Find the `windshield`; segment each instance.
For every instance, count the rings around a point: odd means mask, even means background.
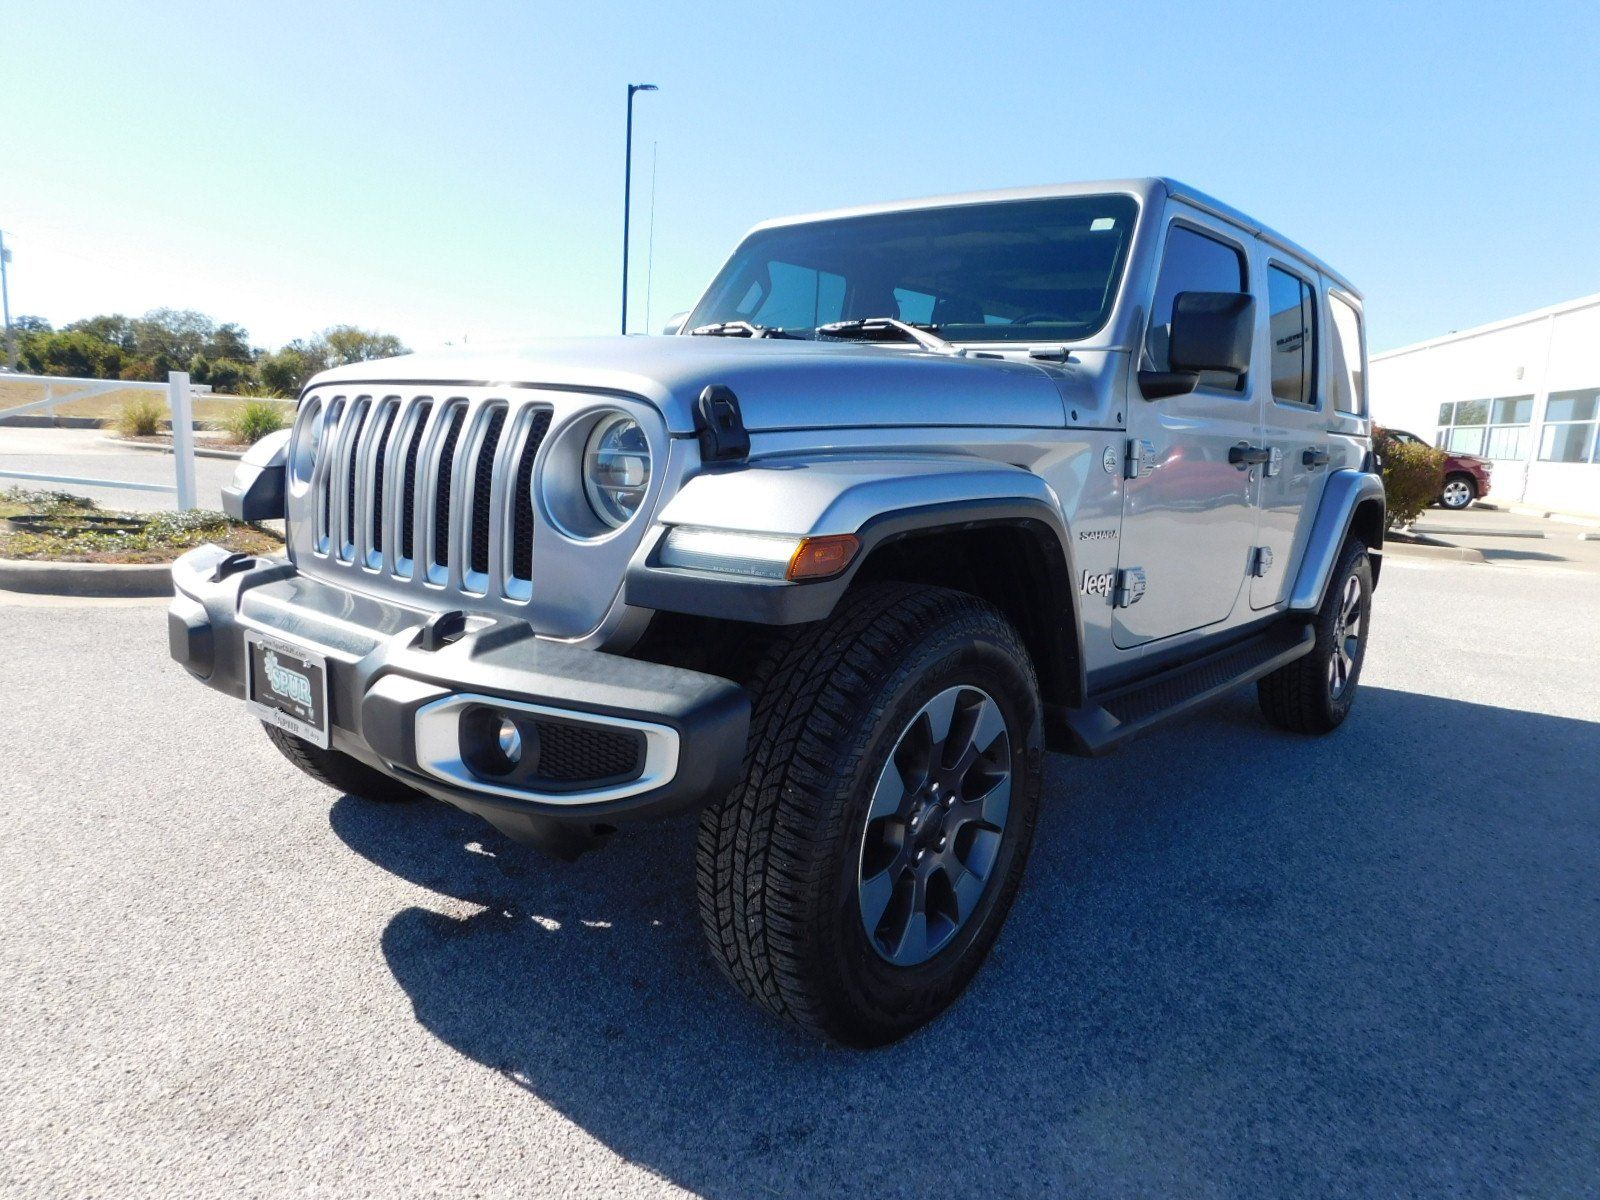
[[[1096,334],[1108,320],[1138,214],[1135,199],[1124,194],[996,202],[896,212],[787,226],[756,232],[739,245],[683,328],[739,321],[806,337],[828,323],[886,317],[931,328],[948,341],[1074,341]]]

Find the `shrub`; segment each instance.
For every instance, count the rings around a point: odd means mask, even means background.
[[[161,432],[163,422],[167,415],[166,405],[152,396],[139,396],[125,403],[113,423],[118,432],[127,437],[150,436]]]
[[[208,377],[203,381],[210,384],[215,392],[229,394],[237,394],[242,385],[249,379],[251,366],[244,362],[225,358],[211,361],[208,366]]]
[[[267,435],[285,428],[288,423],[284,405],[266,400],[252,399],[239,406],[226,418],[225,425],[233,441],[242,444],[252,444]]]
[[[1380,426],[1374,430],[1376,449],[1382,463],[1382,473],[1387,499],[1387,517],[1391,527],[1409,526],[1439,495],[1443,486],[1447,456],[1444,451],[1418,443],[1397,441],[1389,436]]]

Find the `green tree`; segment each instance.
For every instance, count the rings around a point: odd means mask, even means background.
[[[254,360],[257,352],[249,345],[248,332],[236,323],[225,323],[217,327],[202,349],[203,354],[214,362],[224,359],[247,363]]]
[[[133,320],[121,314],[109,314],[96,316],[69,323],[64,329],[73,332],[82,332],[116,346],[127,356],[136,352],[137,342]]]
[[[268,393],[290,396],[296,396],[306,380],[322,368],[321,362],[312,362],[294,342],[278,351],[263,355],[256,364],[256,378],[260,387]]]
[[[254,364],[228,358],[219,358],[209,362],[207,381],[217,393],[237,394],[240,387],[252,381]]]
[[[344,365],[409,353],[408,349],[395,335],[362,329],[351,325],[340,325],[324,330],[318,339],[325,347],[328,365]]]
[[[188,364],[216,334],[217,327],[211,318],[196,310],[153,309],[132,323],[136,352],[139,357],[150,360],[160,372],[185,370]]]
[[[31,335],[25,350],[19,360],[30,373],[67,377],[113,379],[118,378],[122,364],[122,350],[118,347],[82,331],[64,330]]]

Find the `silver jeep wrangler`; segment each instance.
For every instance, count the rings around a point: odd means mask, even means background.
[[[1360,675],[1386,520],[1370,444],[1360,294],[1328,265],[1239,212],[1169,179],[1019,189],[869,207],[762,224],[744,240],[672,337],[547,340],[517,354],[412,356],[327,371],[304,389],[293,430],[257,445],[224,495],[233,516],[288,519],[287,559],[254,559],[203,546],[174,565],[171,653],[201,681],[243,700],[292,762],[331,787],[377,800],[431,796],[481,816],[506,834],[570,858],[622,823],[698,809],[697,900],[712,956],[746,996],[795,1025],[852,1045],[881,1045],[928,1021],[953,1001],[984,959],[1017,892],[1035,825],[1046,748],[1095,757],[1171,715],[1252,681],[1269,722],[1305,734],[1333,731],[1349,713]]]

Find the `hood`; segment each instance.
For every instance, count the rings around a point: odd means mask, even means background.
[[[753,432],[800,428],[839,428],[875,425],[1059,427],[1080,386],[1067,371],[1014,360],[954,357],[885,345],[704,337],[622,337],[546,339],[506,352],[463,351],[410,355],[341,367],[318,375],[311,384],[429,382],[490,385],[519,384],[636,395],[660,409],[672,433],[692,433],[696,400],[706,385],[724,384],[738,395],[746,427]]]

